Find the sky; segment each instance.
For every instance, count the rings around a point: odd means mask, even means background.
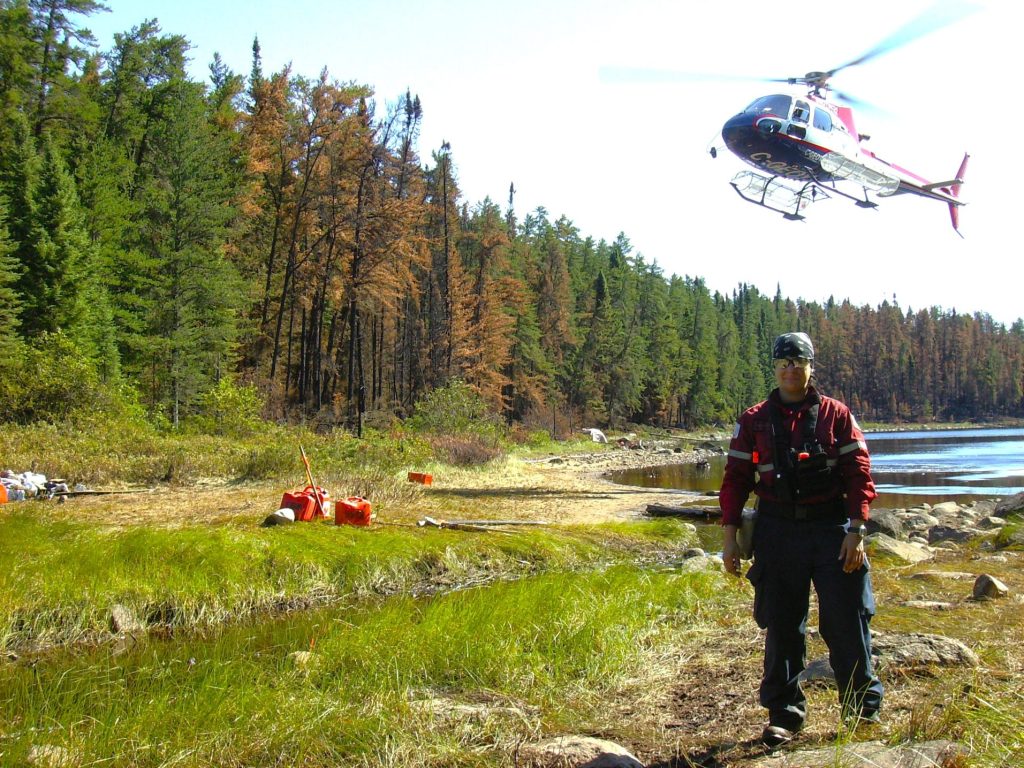
[[[1022,84],[1012,0],[939,0],[939,12],[958,20],[886,55],[835,76],[833,86],[873,105],[854,114],[874,153],[933,181],[953,178],[965,151],[972,155],[962,191],[961,238],[952,230],[945,204],[905,195],[881,200],[878,209],[865,210],[840,197],[812,204],[799,223],[741,200],[728,182],[746,166],[726,151],[713,160],[707,150],[726,120],[755,98],[786,87],[755,80],[832,69],[857,58],[919,14],[936,9],[933,0],[821,1],[795,10],[761,0],[692,3],[679,0],[287,0],[105,0],[110,11],[84,20],[107,51],[115,35],[156,17],[165,33],[181,33],[193,44],[191,76],[205,81],[214,51],[237,73],[249,74],[254,36],[259,38],[265,74],[291,64],[293,72],[315,78],[325,66],[333,79],[370,85],[380,113],[408,90],[421,98],[424,114],[418,150],[424,162],[447,140],[464,200],[472,206],[488,197],[505,209],[512,183],[518,219],[542,205],[552,221],[565,214],[584,236],[611,241],[623,232],[636,252],[669,274],[703,278],[711,290],[729,294],[742,282],[767,293],[822,302],[830,297],[872,307],[894,299],[904,311],[936,306],[961,313],[985,312],[1007,326],[1024,315],[1020,302],[1020,186],[1024,163],[1008,139],[1022,110],[1014,93]],[[626,67],[709,75],[671,79],[609,77],[608,71]]]

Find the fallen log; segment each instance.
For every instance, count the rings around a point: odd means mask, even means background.
[[[680,506],[660,504],[648,504],[646,508],[646,514],[650,516],[674,516],[700,518],[720,517],[721,513],[720,507],[698,506]]]
[[[428,526],[453,529],[477,531],[486,531],[496,526],[543,525],[547,525],[547,521],[521,520],[442,520],[427,516],[418,521],[417,525],[421,527]]]
[[[49,498],[82,496],[89,495],[106,495],[135,494],[152,493],[157,489],[151,488],[144,488],[142,489],[116,490],[79,490],[57,491],[47,492]]]

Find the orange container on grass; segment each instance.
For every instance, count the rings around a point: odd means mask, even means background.
[[[428,486],[432,484],[432,475],[428,473],[416,472],[408,472],[408,482],[416,482]]]
[[[307,486],[303,489],[284,493],[279,507],[293,509],[296,521],[311,521],[320,517],[327,517],[329,493],[324,488],[318,488],[323,512],[321,516],[317,503],[316,492],[312,486]]]
[[[339,499],[335,507],[335,525],[349,525],[366,526],[370,525],[372,518],[371,504],[368,500],[361,497],[350,497],[343,499]]]
[[[6,486],[0,483],[0,504],[8,503],[8,496]]]

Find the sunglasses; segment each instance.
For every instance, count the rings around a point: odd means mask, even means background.
[[[807,368],[811,365],[811,359],[800,357],[786,357],[788,358],[774,359],[773,361],[774,367],[776,371],[781,371],[790,367]]]

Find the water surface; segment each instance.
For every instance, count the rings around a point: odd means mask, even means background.
[[[874,507],[905,507],[948,500],[963,502],[975,499],[1004,497],[1024,491],[1024,428],[891,432],[876,432],[866,435],[872,459],[872,474],[880,495]],[[669,488],[708,493],[720,489],[725,463],[725,455],[712,457],[706,465],[673,465],[627,470],[611,475],[616,482],[645,487]]]

